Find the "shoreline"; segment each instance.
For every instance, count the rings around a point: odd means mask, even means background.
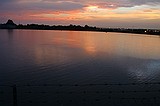
[[[53,30],[58,31],[56,30],[63,31],[82,31],[86,32],[84,31],[97,32],[102,32],[109,33],[107,32],[121,33],[125,33],[136,34],[149,35],[153,35],[160,36],[160,32],[144,32],[140,31],[142,32],[138,31],[140,32],[130,31],[111,31],[106,29],[94,30],[75,30],[71,29],[73,30],[69,29],[40,29],[26,28],[0,28],[0,30],[46,30],[55,31]]]
[[[33,30],[57,30],[72,31],[85,31],[104,32],[108,33],[106,32],[111,32],[126,33],[140,34],[153,35],[159,35],[160,37],[160,31],[159,27],[158,29],[147,29],[141,28],[137,29],[125,28],[101,28],[94,26],[84,25],[86,26],[77,25],[73,25],[71,24],[67,26],[59,25],[51,25],[53,26],[48,25],[40,24],[42,25],[36,24],[29,24],[25,25],[21,24],[18,25],[13,22],[12,20],[8,20],[7,23],[3,24],[0,24],[0,29],[21,29],[28,30],[26,29]]]

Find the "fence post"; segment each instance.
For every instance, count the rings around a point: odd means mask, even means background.
[[[13,87],[13,106],[18,106],[17,103],[17,86],[15,85],[11,86]]]

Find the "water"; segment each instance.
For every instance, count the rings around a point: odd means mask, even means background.
[[[93,92],[99,91],[101,92],[113,90],[113,91],[130,90],[130,91],[137,90],[159,90],[160,86],[155,84],[148,85],[122,85],[117,87],[117,85],[111,86],[106,88],[103,84],[119,84],[142,83],[147,83],[160,82],[160,38],[157,36],[143,35],[133,34],[115,33],[93,32],[65,31],[56,31],[34,30],[0,30],[0,85],[11,85],[15,84],[18,85],[20,90],[26,91],[24,85],[29,84],[35,85],[50,84],[58,85],[61,84],[67,86],[46,88],[48,92],[50,88],[51,89],[56,92],[56,91],[65,92],[76,91],[80,92],[86,90]],[[159,93],[153,91],[150,95],[143,92],[136,94],[132,92],[126,95],[115,94],[108,96],[98,94],[88,94],[87,96],[81,95],[70,95],[70,96],[63,94],[63,99],[61,96],[57,96],[64,102],[60,105],[64,105],[68,104],[67,99],[68,97],[74,100],[69,100],[70,105],[77,103],[73,98],[78,98],[78,100],[83,97],[88,98],[90,102],[86,105],[95,105],[97,104],[92,102],[93,98],[96,102],[100,101],[96,98],[101,98],[100,100],[103,100],[105,96],[110,99],[113,97],[130,97],[133,99],[142,96],[143,100],[146,95],[150,97],[158,97]],[[74,87],[68,85],[73,85],[75,84],[81,85],[88,84],[102,84],[102,85]],[[101,101],[102,105],[107,102]],[[82,105],[80,101],[78,105]],[[122,102],[127,104],[129,102]],[[56,96],[51,98],[57,98]],[[59,103],[59,100],[56,102]]]

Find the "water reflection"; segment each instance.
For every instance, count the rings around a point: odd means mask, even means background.
[[[126,56],[139,58],[150,59],[160,59],[160,49],[156,46],[160,45],[160,40],[158,37],[150,36],[146,36],[131,34],[127,34],[109,33],[99,33],[85,32],[87,33],[81,32],[68,32],[67,34],[63,36],[59,35],[55,37],[54,35],[53,40],[53,44],[55,44],[61,46],[67,46],[71,48],[80,48],[87,52],[89,54],[97,54],[103,52],[107,53],[108,54]]]
[[[9,39],[13,39],[13,31],[15,30],[11,29],[6,30],[8,31],[8,33]]]
[[[66,31],[52,31],[30,30],[0,30],[0,78],[0,85],[3,84],[13,85],[14,84],[20,85],[31,84],[35,85],[54,84],[58,86],[49,87],[45,86],[44,87],[32,86],[18,87],[18,96],[18,100],[27,101],[27,103],[23,102],[22,101],[23,105],[28,105],[29,101],[34,101],[31,103],[42,103],[36,101],[44,101],[43,97],[46,97],[47,101],[49,101],[48,97],[50,97],[50,101],[54,103],[60,103],[56,101],[61,101],[61,103],[68,103],[68,99],[70,99],[69,105],[73,106],[73,100],[77,106],[77,100],[83,100],[82,105],[80,102],[80,106],[82,106],[84,98],[89,105],[95,105],[98,106],[101,104],[105,105],[110,102],[112,97],[127,98],[127,106],[130,98],[134,98],[133,101],[137,101],[132,105],[137,105],[140,97],[145,102],[149,100],[143,98],[159,97],[159,89],[159,85],[149,85],[145,84],[147,82],[160,82],[160,47],[159,49],[160,42],[160,38],[153,36],[147,36],[131,34],[115,33],[86,32]],[[110,86],[105,84],[122,84],[126,83],[130,83],[128,84],[144,82],[144,85],[116,85]],[[75,86],[75,84],[83,85],[88,84],[88,86]],[[72,86],[59,86],[61,84],[67,85],[74,85]],[[117,103],[114,98],[111,104]],[[26,93],[28,90],[34,93]],[[153,91],[153,92],[146,92],[146,90]],[[91,104],[92,100],[96,100],[92,104]],[[116,99],[118,102],[123,100]],[[8,44],[12,41],[12,45]],[[95,86],[91,84],[99,84]],[[41,94],[45,95],[41,98]],[[155,92],[158,88],[158,93]],[[47,93],[41,93],[45,91]]]
[[[114,33],[89,32],[67,31],[49,31],[19,30],[9,31],[1,30],[4,36],[0,36],[2,41],[0,46],[3,51],[0,56],[1,60],[0,61],[1,65],[3,66],[2,69],[9,70],[16,72],[14,76],[8,79],[17,81],[16,75],[17,76],[21,77],[17,80],[23,80],[22,76],[27,76],[28,79],[32,81],[33,75],[35,80],[51,82],[54,83],[53,79],[62,83],[67,82],[81,82],[94,81],[101,82],[132,81],[141,81],[139,82],[154,80],[159,80],[158,76],[160,75],[159,71],[160,69],[160,47],[159,49],[160,42],[160,38],[153,36],[148,36],[132,34]],[[6,45],[6,42],[11,42],[5,39],[14,39],[12,45]],[[41,80],[44,78],[46,80]],[[23,74],[26,73],[27,75]]]
[[[157,79],[155,78],[160,76],[159,75],[160,71],[159,73],[160,67],[160,61],[156,60],[151,60],[147,61],[141,61],[141,63],[134,65],[131,66],[131,64],[128,70],[129,74],[133,77],[140,82],[149,82],[153,80],[153,79]],[[156,80],[153,81],[156,82]]]

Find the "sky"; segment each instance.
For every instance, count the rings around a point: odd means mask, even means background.
[[[58,25],[67,25],[71,24],[82,25],[88,25],[100,27],[113,27],[134,28],[156,28],[160,29],[160,0],[0,0],[0,23],[5,23],[8,19],[12,19],[16,24],[26,24],[35,23],[39,24]]]

